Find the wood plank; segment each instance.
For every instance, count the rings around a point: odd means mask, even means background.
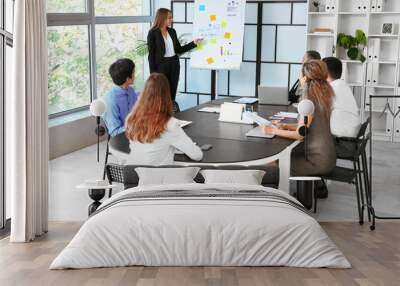
[[[353,269],[315,269],[280,267],[145,267],[141,266],[74,270],[48,270],[49,265],[52,261],[67,244],[80,227],[81,223],[50,223],[50,233],[29,244],[12,244],[6,239],[0,241],[0,285],[83,285],[87,286],[94,285],[178,286],[183,285],[206,286],[224,285],[235,286],[296,285],[314,286],[325,285],[358,285],[365,286],[398,285],[398,273],[400,273],[400,222],[379,222],[376,232],[371,232],[367,225],[361,226],[354,222],[320,223],[330,237],[344,253],[352,264]]]

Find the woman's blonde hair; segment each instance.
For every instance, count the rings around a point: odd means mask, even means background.
[[[156,16],[153,25],[151,29],[153,30],[156,29],[160,29],[165,23],[167,19],[169,14],[172,14],[171,10],[170,10],[166,8],[159,8],[156,13]]]
[[[329,118],[331,113],[332,105],[332,101],[334,94],[334,92],[331,86],[327,81],[328,73],[327,65],[323,61],[319,60],[311,60],[304,63],[302,67],[302,74],[305,78],[305,96],[309,99]]]
[[[129,114],[125,122],[126,136],[129,140],[135,140],[144,143],[151,142],[155,139],[159,138],[166,129],[169,120],[173,114],[173,106],[170,93],[169,83],[165,75],[158,73],[152,73],[147,80],[141,93],[138,101],[135,106]]]

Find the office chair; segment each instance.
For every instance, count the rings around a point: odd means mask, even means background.
[[[353,156],[360,141],[361,140],[365,137],[366,131],[371,121],[370,117],[368,117],[360,127],[360,128],[356,137],[342,137],[336,138],[337,143],[338,142],[347,142],[349,146],[353,145],[352,148],[351,152],[347,153],[343,152],[337,152],[337,159],[348,160],[352,161],[354,156]]]
[[[107,175],[107,179],[108,179],[110,185],[115,182],[118,183],[124,183],[124,167],[125,166],[112,163],[109,163],[105,165],[105,171]],[[112,189],[110,189],[109,192],[109,197],[113,196],[112,195]]]
[[[179,113],[180,112],[180,108],[178,103],[175,101],[173,101],[173,113],[176,114],[174,113]]]
[[[353,162],[353,168],[351,168],[336,166],[330,174],[321,176],[322,179],[354,184],[356,189],[357,203],[358,210],[359,216],[359,223],[363,224],[364,209],[365,205],[369,206],[370,204],[369,189],[369,185],[368,168],[366,160],[366,148],[367,144],[370,139],[370,134],[366,134],[363,139],[358,140],[356,150],[351,161]],[[316,205],[318,199],[314,198],[314,204]],[[365,204],[364,199],[364,192],[367,202],[367,204]],[[368,209],[368,215],[369,213],[369,207]]]
[[[345,160],[350,161],[352,162],[354,158],[354,155],[360,142],[364,137],[369,124],[370,124],[370,118],[367,118],[364,123],[360,126],[360,128],[356,137],[339,137],[335,138],[337,145],[341,143],[345,145],[346,145],[347,149],[346,151],[344,147],[336,149],[337,153],[337,159]],[[324,180],[322,180],[323,185],[327,190],[327,186]],[[368,218],[370,218],[370,214],[368,212]],[[366,154],[362,154],[365,155],[366,157]]]

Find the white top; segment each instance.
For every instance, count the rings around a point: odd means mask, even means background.
[[[167,128],[158,139],[154,139],[152,143],[141,143],[137,141],[130,141],[130,153],[126,160],[125,164],[144,165],[169,165],[173,164],[175,151],[178,150],[184,153],[192,159],[198,161],[203,158],[203,152],[186,134],[180,126],[178,119],[172,117],[167,124]]]
[[[356,137],[360,127],[360,122],[359,109],[353,94],[350,88],[344,80],[339,79],[332,82],[331,83],[335,96],[333,100],[333,104],[330,122],[331,133],[337,137]]]
[[[175,56],[175,52],[172,39],[167,31],[167,37],[163,37],[165,45],[165,52],[164,57],[171,57]]]

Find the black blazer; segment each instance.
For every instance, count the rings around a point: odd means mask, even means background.
[[[165,46],[164,39],[160,30],[161,29],[151,29],[148,34],[147,38],[147,42],[149,53],[148,57],[150,68],[150,73],[156,72],[158,71],[157,67],[160,63],[164,56],[165,52]],[[197,45],[193,41],[183,46],[179,43],[176,32],[173,28],[166,28],[172,40],[175,52],[178,55],[182,54],[196,47]]]

